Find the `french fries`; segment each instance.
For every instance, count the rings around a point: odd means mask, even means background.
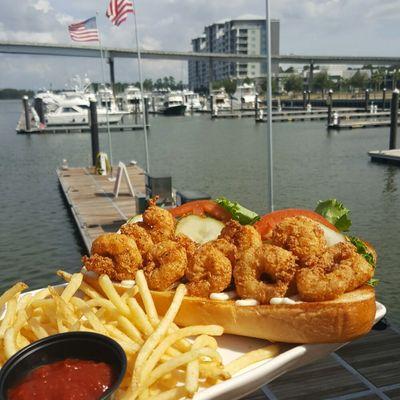
[[[136,276],[136,286],[128,289],[121,296],[115,289],[109,277],[102,274],[93,287],[84,280],[81,273],[70,274],[59,270],[57,274],[67,282],[65,287],[49,287],[20,298],[20,293],[28,287],[23,283],[19,282],[0,296],[0,306],[6,306],[0,325],[0,366],[19,350],[34,341],[56,333],[75,331],[97,332],[112,338],[120,344],[127,356],[128,365],[126,374],[116,395],[116,399],[140,400],[153,398],[171,400],[194,396],[199,389],[229,378],[248,365],[276,355],[280,349],[277,344],[248,353],[224,367],[218,351],[218,345],[214,337],[223,335],[223,327],[216,325],[202,325],[179,328],[173,323],[186,293],[185,285],[178,286],[172,303],[164,316],[159,316],[143,273],[139,270]]]

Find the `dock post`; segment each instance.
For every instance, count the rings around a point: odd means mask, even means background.
[[[331,89],[329,89],[328,96],[327,104],[328,106],[327,122],[328,128],[331,123],[332,119],[332,98],[333,90]]]
[[[43,100],[40,98],[35,98],[34,103],[34,107],[39,117],[40,123],[43,124],[45,123],[44,109],[43,104]]]
[[[307,92],[305,91],[303,91],[303,109],[306,110],[307,104]]]
[[[307,104],[311,104],[311,92],[309,89],[307,92]],[[307,106],[306,107],[307,109]]]
[[[115,96],[115,78],[114,63],[114,59],[113,57],[109,57],[108,59],[110,76],[111,87],[113,95]]]
[[[153,114],[156,110],[155,109],[155,98],[156,97],[152,96],[152,108]]]
[[[394,89],[392,94],[391,105],[391,115],[390,134],[389,149],[391,150],[396,148],[397,146],[397,132],[398,118],[399,96],[399,91],[398,89]]]
[[[23,104],[24,113],[25,121],[25,129],[26,131],[30,131],[31,129],[30,119],[29,110],[28,100],[28,96],[23,96],[22,100]]]
[[[146,125],[147,126],[148,126],[149,116],[149,108],[148,99],[146,96],[144,99],[144,121]]]
[[[365,111],[368,111],[369,103],[369,89],[366,89],[365,92]]]
[[[382,109],[384,112],[385,108],[386,94],[386,88],[383,88],[382,93]]]
[[[255,112],[255,119],[257,122],[258,114],[258,96],[256,93],[255,98],[255,102],[254,106]]]
[[[214,111],[214,106],[213,95],[210,95],[210,106],[211,118],[213,117]]]
[[[92,158],[92,165],[95,166],[96,164],[97,156],[99,152],[99,135],[98,128],[97,111],[96,100],[95,100],[90,99],[90,126],[91,136]]]

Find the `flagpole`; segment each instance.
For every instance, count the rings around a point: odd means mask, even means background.
[[[112,145],[109,120],[108,107],[108,103],[106,100],[106,120],[108,139],[109,154],[110,156],[111,177],[109,178],[113,179],[113,166]],[[101,38],[101,34],[99,29],[97,26],[97,16],[96,18],[96,25],[98,32],[99,44],[101,60],[101,67],[102,81],[105,91],[106,89],[105,73],[104,68],[104,59],[102,43]],[[98,12],[96,12],[96,17],[98,14]]]
[[[268,190],[269,210],[271,213],[274,209],[273,174],[273,148],[272,125],[272,96],[271,73],[271,36],[270,17],[270,13],[269,0],[266,0],[266,54],[267,68],[266,72],[267,76],[267,133],[268,164]]]
[[[145,108],[144,95],[142,75],[141,64],[141,55],[140,50],[138,33],[136,15],[136,10],[134,0],[132,0],[133,11],[134,21],[134,28],[136,43],[137,50],[138,70],[140,86],[142,107],[143,121],[144,136],[145,144],[146,170],[147,174],[150,174],[150,164],[148,146],[147,124],[145,118]]]

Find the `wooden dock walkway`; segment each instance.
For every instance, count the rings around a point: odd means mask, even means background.
[[[377,399],[394,400],[400,400],[400,332],[395,328],[388,328],[382,331],[373,330],[366,336],[347,345],[331,355],[306,366],[289,372],[242,399],[250,400],[348,400],[352,399],[373,400]]]
[[[370,151],[368,153],[371,158],[371,161],[375,162],[388,163],[398,165],[400,165],[400,149],[392,149],[392,150]]]
[[[88,252],[90,252],[92,241],[100,235],[106,232],[114,232],[130,217],[135,215],[136,207],[135,199],[129,194],[127,187],[122,178],[120,191],[118,199],[114,197],[113,192],[114,182],[110,181],[107,176],[102,176],[95,174],[94,167],[88,168],[70,168],[67,170],[57,170],[60,186],[74,218]],[[145,193],[145,175],[143,170],[136,165],[128,165],[127,169],[129,177],[134,189],[138,193]]]

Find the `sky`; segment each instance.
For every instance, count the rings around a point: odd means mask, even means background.
[[[280,18],[280,54],[397,56],[400,52],[399,32],[400,0],[270,0],[272,18]],[[121,27],[114,27],[104,16],[109,0],[1,0],[2,10],[0,17],[0,40],[71,44],[67,29],[68,24],[91,17],[98,11],[98,24],[103,40],[103,45],[125,48],[135,48],[132,14]],[[246,16],[265,17],[265,0],[137,0],[135,4],[141,47],[147,49],[189,51],[191,39],[201,34],[205,26],[221,20]],[[100,60],[93,59],[0,54],[0,88],[10,87],[39,89],[52,87],[61,89],[76,75],[87,76],[93,81],[101,81]],[[149,61],[143,63],[143,78],[156,78],[172,74],[177,80],[187,81],[187,62]],[[115,59],[116,80],[121,82],[136,81],[138,77],[136,59]]]

